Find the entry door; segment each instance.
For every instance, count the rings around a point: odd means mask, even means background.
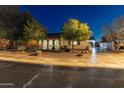
[[[49,40],[48,49],[51,50],[52,50],[53,46],[53,40]]]

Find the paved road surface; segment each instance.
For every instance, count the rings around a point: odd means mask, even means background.
[[[109,69],[89,68],[68,68],[62,67],[44,66],[38,65],[24,64],[5,62],[0,62],[0,87],[36,87],[40,88],[49,87],[51,88],[56,87],[54,88],[62,87],[66,88],[67,87],[104,87],[124,87],[124,70],[113,69]]]

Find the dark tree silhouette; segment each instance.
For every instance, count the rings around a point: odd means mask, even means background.
[[[0,38],[4,38],[12,40],[16,40],[16,36],[15,38],[16,35],[14,35],[18,32],[16,31],[19,31],[20,22],[19,7],[20,6],[10,6],[6,5],[8,6],[0,6]]]

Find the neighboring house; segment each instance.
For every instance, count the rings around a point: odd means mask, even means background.
[[[108,41],[104,42],[100,42],[100,50],[110,50],[114,51],[120,49],[124,49],[124,40],[116,40],[116,42],[106,42]]]
[[[71,46],[72,42],[65,40],[61,37],[62,33],[51,33],[53,34],[48,34],[47,37],[48,38],[44,40],[39,42],[39,44],[42,48],[44,50],[52,50],[54,48],[56,50],[58,50],[62,48],[63,47],[68,47],[66,48],[71,49],[72,45]],[[91,37],[89,41],[75,41],[73,42],[74,46],[74,49],[78,50],[83,49],[89,48],[89,50],[92,46],[91,41],[92,43],[92,40],[96,39],[93,37]]]

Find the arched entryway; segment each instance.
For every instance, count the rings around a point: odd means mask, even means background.
[[[47,42],[48,44],[47,40],[43,40],[43,50],[47,50]]]
[[[59,50],[60,46],[59,44],[60,44],[59,40],[55,40],[55,45],[54,43],[55,50]]]
[[[49,40],[48,47],[49,50],[52,50],[53,46],[53,40]]]

